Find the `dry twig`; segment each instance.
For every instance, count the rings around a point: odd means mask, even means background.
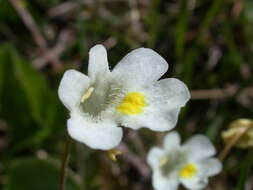
[[[123,143],[119,146],[118,150],[119,149],[123,154],[122,153],[122,158],[126,160],[128,162],[132,164],[139,172],[144,178],[148,176],[150,172],[150,169],[149,168],[141,158],[133,153],[129,151],[128,147]]]
[[[65,2],[50,9],[49,8],[48,15],[52,18],[62,16],[67,14],[73,11],[79,7],[80,7],[80,4],[77,2],[67,1],[69,2]]]
[[[27,28],[30,32],[35,42],[39,48],[41,53],[44,54],[46,51],[47,53],[48,46],[47,42],[41,33],[38,26],[36,24],[29,12],[24,5],[23,1],[21,0],[9,0],[10,2],[16,10],[18,14],[24,23]],[[49,60],[52,65],[54,70],[59,70],[61,67],[61,65],[58,59],[58,58],[53,57],[55,58]]]
[[[64,30],[60,33],[59,38],[57,43],[54,48],[49,49],[40,57],[33,61],[34,64],[36,68],[42,68],[45,64],[51,60],[57,60],[61,55],[69,44],[72,42],[73,42],[73,36],[71,31],[67,30]]]
[[[62,158],[61,166],[60,181],[59,186],[59,190],[65,190],[65,186],[67,174],[68,163],[70,154],[68,153],[70,153],[70,149],[71,141],[69,137],[67,137],[65,144],[64,150]]]
[[[37,26],[33,19],[29,13],[26,9],[23,2],[20,0],[9,0],[13,6],[16,10],[19,15],[26,26],[31,33],[37,45],[42,49],[46,49],[47,47],[47,43]]]
[[[253,87],[249,87],[239,90],[239,88],[232,86],[234,87],[231,87],[223,89],[209,89],[203,90],[205,89],[199,90],[191,90],[191,99],[219,99],[232,97],[238,93],[239,93],[239,95],[253,96]]]

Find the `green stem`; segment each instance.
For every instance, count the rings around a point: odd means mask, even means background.
[[[69,155],[70,150],[70,147],[71,141],[69,137],[67,137],[65,144],[64,150],[61,163],[60,181],[60,188],[58,189],[63,190],[65,190],[65,185],[67,174],[67,170],[70,153]]]

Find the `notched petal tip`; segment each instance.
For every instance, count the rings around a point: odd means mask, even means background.
[[[158,54],[154,50],[146,48],[140,48],[133,50],[126,55],[114,68],[112,72],[117,77],[124,82],[126,82],[132,84],[137,84],[140,86],[147,86],[161,78],[164,73],[168,70],[168,64],[165,59]]]
[[[160,71],[162,76],[167,70],[168,70],[169,66],[166,60],[159,54],[155,51],[149,48],[147,48],[141,47],[143,48],[139,48],[135,50],[134,50],[128,54],[130,54],[131,53],[137,57],[137,56],[142,57],[143,61],[148,60],[146,61],[150,61],[152,63],[153,60],[153,65],[156,65],[157,67],[157,69],[153,68],[156,70]]]
[[[162,56],[152,49],[148,48],[141,47],[141,48],[136,49],[129,53],[133,53],[138,54],[141,56],[148,56],[154,59],[158,59],[159,60],[164,64],[168,66],[168,63],[167,62]]]
[[[175,105],[177,107],[183,107],[188,102],[191,97],[190,91],[184,82],[178,79],[174,78],[165,78],[167,79],[163,79],[157,82],[155,85],[157,89],[157,93],[160,93],[160,97],[163,97],[168,100],[168,101],[171,105]]]

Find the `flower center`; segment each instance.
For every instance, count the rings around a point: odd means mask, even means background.
[[[145,97],[142,93],[136,92],[129,92],[123,99],[121,103],[116,107],[117,111],[118,111],[124,114],[129,115],[134,115],[143,113],[143,110],[145,106],[147,106],[146,102],[145,101]]]
[[[180,176],[180,177],[188,179],[191,178],[196,175],[197,171],[197,168],[195,164],[191,163],[190,163],[186,165],[180,170],[179,174]]]
[[[169,153],[167,153],[160,158],[159,166],[161,170],[163,175],[166,176],[174,176],[175,172],[173,171],[178,171],[179,168],[180,170],[180,165],[182,165],[182,163],[185,163],[185,156],[179,151],[173,150]]]

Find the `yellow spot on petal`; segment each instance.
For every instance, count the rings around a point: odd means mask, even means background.
[[[90,87],[85,93],[82,97],[81,99],[81,103],[82,103],[89,98],[94,90],[94,87]]]
[[[179,174],[180,176],[180,177],[188,179],[191,178],[196,175],[197,172],[197,168],[195,164],[190,163],[186,165],[180,170]]]
[[[145,101],[145,97],[142,93],[136,92],[130,92],[124,97],[121,103],[116,109],[120,112],[127,115],[134,115],[143,113],[143,110],[145,106],[147,106],[146,102]]]
[[[112,149],[108,151],[107,150],[107,154],[108,158],[112,160],[113,161],[117,161],[117,156],[122,154],[122,152],[120,150],[116,149]]]

